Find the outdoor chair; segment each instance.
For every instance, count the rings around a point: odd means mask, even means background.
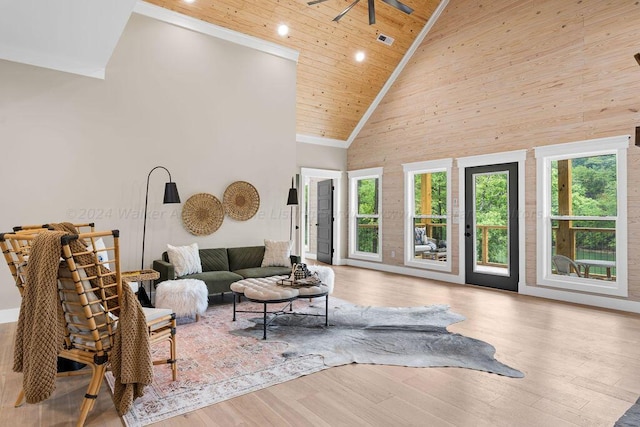
[[[575,261],[570,258],[563,255],[555,255],[552,257],[552,261],[556,269],[557,274],[582,277],[579,265]]]
[[[177,376],[175,332],[176,326],[175,316],[170,309],[143,309],[128,286],[123,287],[119,259],[119,237],[117,231],[71,234],[74,225],[67,224],[63,227],[24,227],[15,232],[0,235],[0,246],[23,299],[17,333],[14,369],[23,372],[23,388],[14,406],[21,405],[25,397],[28,402],[33,403],[46,399],[53,390],[45,379],[43,387],[40,377],[47,377],[55,367],[57,356],[89,366],[92,376],[83,400],[77,425],[82,426],[97,397],[107,368],[111,368],[116,378],[113,398],[119,414],[127,411],[133,399],[140,395],[144,386],[152,381],[151,364],[170,364],[174,381]],[[56,310],[64,315],[60,318],[60,345],[53,356],[37,346],[40,341],[49,342],[57,336]],[[170,358],[151,362],[149,345],[166,341],[169,345]],[[55,246],[56,254],[50,255],[49,266],[44,269],[41,255],[43,245]],[[55,295],[52,297],[41,283],[44,276],[53,277]],[[53,307],[53,322],[40,322]],[[134,379],[130,385],[119,382],[123,374]],[[57,374],[61,376],[89,373],[87,369],[75,372]],[[97,248],[96,240],[101,238],[108,242],[103,248]],[[37,311],[38,315],[29,319],[29,312]],[[30,338],[27,331],[36,331]]]

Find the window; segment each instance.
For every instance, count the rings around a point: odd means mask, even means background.
[[[626,174],[626,153],[629,137],[623,136],[536,148],[539,189],[537,199],[540,214],[538,218],[538,281],[542,284],[567,289],[627,297]]]
[[[450,202],[450,182],[452,159],[412,163],[403,165],[405,177],[405,265],[424,268],[451,271],[450,230],[449,210]]]
[[[382,261],[381,248],[381,192],[382,168],[372,168],[349,172],[349,212],[350,220],[349,257],[372,261]]]

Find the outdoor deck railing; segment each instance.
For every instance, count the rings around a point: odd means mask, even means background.
[[[502,251],[491,245],[498,245],[491,240],[505,240],[499,238],[507,235],[507,226],[493,225],[477,225],[478,257],[476,261],[478,265],[497,267],[507,267],[506,250]],[[616,260],[615,252],[601,247],[578,247],[576,243],[580,233],[611,233],[615,234],[615,229],[604,228],[570,227],[571,236],[570,253],[570,259],[592,259],[614,261]],[[372,253],[378,253],[378,224],[359,224],[358,229],[358,251]],[[427,226],[427,234],[436,237],[447,224],[432,224],[416,224],[416,226]],[[597,277],[606,278],[605,268],[591,267],[590,277]],[[613,268],[613,277],[615,277],[615,268]]]

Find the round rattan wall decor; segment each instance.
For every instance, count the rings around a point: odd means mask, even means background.
[[[182,210],[182,220],[185,227],[189,232],[195,235],[202,236],[211,234],[217,230],[222,224],[224,217],[224,211],[220,200],[211,194],[203,193],[199,193],[190,197],[185,203]]]
[[[247,182],[243,181],[236,181],[228,186],[224,193],[223,200],[225,214],[235,220],[244,221],[250,219],[257,213],[260,204],[260,200],[258,192],[254,186]]]

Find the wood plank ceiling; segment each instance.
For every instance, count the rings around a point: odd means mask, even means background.
[[[279,44],[299,51],[297,74],[297,134],[346,141],[437,7],[441,0],[401,0],[415,11],[408,15],[379,0],[375,2],[376,23],[369,26],[367,0],[362,0],[337,23],[332,20],[350,4],[353,0],[330,0],[311,6],[307,5],[307,0],[199,0],[189,3],[184,0],[145,0],[151,3],[200,20]],[[280,24],[288,25],[290,33],[285,37],[278,36],[277,29]],[[377,40],[380,33],[396,40],[389,46]],[[366,59],[358,63],[355,58],[356,51],[364,51]]]

